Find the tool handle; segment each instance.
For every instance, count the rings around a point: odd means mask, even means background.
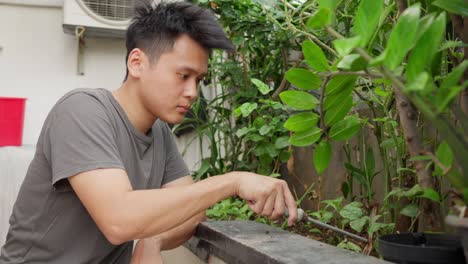
[[[305,213],[303,209],[299,208],[297,210],[298,217],[297,215],[296,223],[298,223],[304,219]],[[285,214],[284,212],[285,217],[289,217],[289,212],[287,207],[285,207]]]

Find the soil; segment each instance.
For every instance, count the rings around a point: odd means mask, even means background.
[[[331,230],[317,227],[310,223],[306,222],[301,222],[292,227],[287,227],[286,230],[324,243],[329,244],[336,246],[345,238],[350,241],[357,245],[363,250],[367,245],[366,243],[356,240],[352,238],[345,237],[342,235],[336,233]],[[373,256],[378,257],[378,254],[375,249],[372,249],[369,255]],[[363,234],[356,234],[366,238],[368,238]],[[351,230],[345,230],[355,234],[355,232]],[[319,230],[320,232],[316,231]]]

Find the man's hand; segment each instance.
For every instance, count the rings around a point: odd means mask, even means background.
[[[237,192],[236,193],[242,198],[248,201],[249,207],[257,214],[268,217],[273,220],[283,216],[286,208],[288,209],[289,214],[288,223],[290,226],[294,224],[297,218],[297,207],[294,199],[285,181],[247,172],[232,172],[238,179],[236,188]]]
[[[131,260],[130,264],[163,264],[161,253],[161,240],[157,237],[152,237],[150,238],[142,239],[138,241],[135,247]]]

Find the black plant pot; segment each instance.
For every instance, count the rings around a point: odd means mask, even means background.
[[[410,233],[406,233],[402,234],[392,234],[379,237],[379,250],[385,260],[397,263],[406,264],[462,264],[466,263],[461,242],[459,237],[454,235],[442,234]]]
[[[451,215],[450,215],[446,217],[445,221],[448,225],[456,228],[457,233],[460,237],[464,250],[465,258],[468,263],[468,219],[466,218],[459,218],[455,216]]]

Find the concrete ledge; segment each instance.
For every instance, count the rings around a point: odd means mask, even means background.
[[[345,263],[350,264],[379,264],[389,263],[376,258],[356,253],[329,245],[270,226],[251,221],[218,221],[214,222],[205,222],[200,224],[197,229],[196,236],[184,245],[206,263],[208,263],[211,254],[228,263],[251,264],[249,263],[294,264],[304,263],[341,264]]]

